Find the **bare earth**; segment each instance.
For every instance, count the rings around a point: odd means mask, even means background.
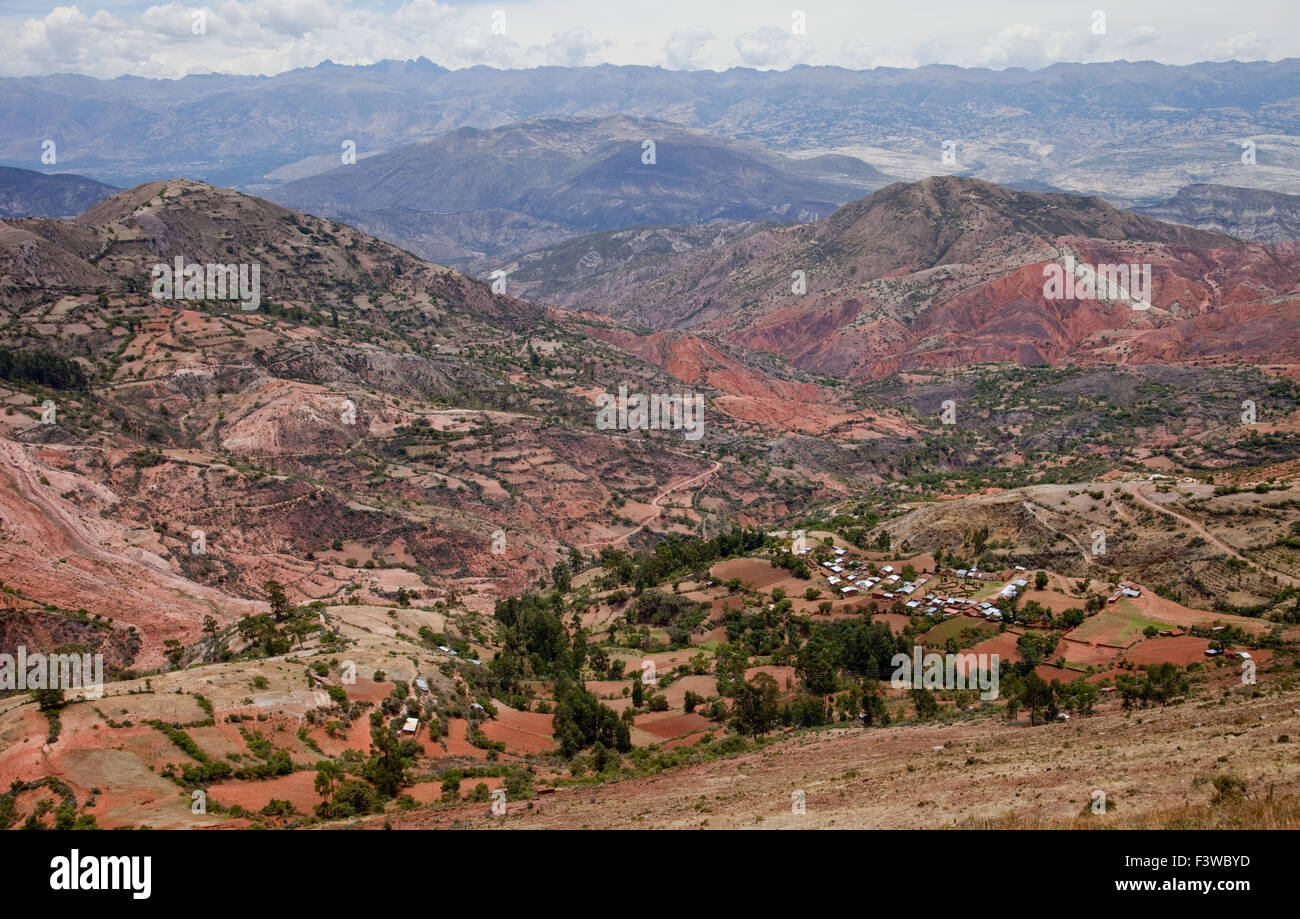
[[[1300,692],[1290,691],[1254,700],[1235,695],[1222,704],[1212,701],[1135,712],[1130,717],[1117,710],[1085,718],[1034,727],[991,719],[952,725],[901,726],[881,729],[837,728],[785,740],[763,751],[677,770],[670,774],[581,789],[562,790],[526,805],[512,802],[507,817],[492,818],[483,804],[392,819],[394,827],[553,828],[944,828],[1014,813],[1023,818],[1064,819],[1076,817],[1091,803],[1094,790],[1105,791],[1112,815],[1207,802],[1213,793],[1210,777],[1229,773],[1247,781],[1250,794],[1283,796],[1300,790]],[[805,814],[792,814],[792,793],[805,792]]]

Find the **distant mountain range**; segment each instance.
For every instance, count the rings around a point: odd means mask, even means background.
[[[1181,189],[1175,196],[1160,204],[1133,208],[1138,212],[1169,222],[1192,226],[1241,238],[1269,242],[1300,240],[1300,196],[1257,189],[1238,188],[1208,184],[1195,184]]]
[[[481,67],[450,71],[423,59],[352,67],[326,63],[269,77],[204,75],[174,81],[61,75],[0,80],[0,163],[36,166],[44,139],[56,141],[60,167],[124,186],[177,174],[259,193],[277,181],[267,175],[288,176],[340,155],[341,144],[353,140],[360,156],[467,127],[488,129],[541,117],[630,117],[660,119],[784,152],[840,152],[859,156],[888,174],[911,180],[938,172],[971,175],[1004,184],[1035,183],[1103,195],[1122,205],[1166,197],[1191,181],[1264,187],[1300,194],[1300,143],[1294,115],[1300,102],[1300,60],[1172,66],[1150,62],[1053,65],[1038,71],[970,69],[935,65],[912,70],[796,67],[787,71],[683,71],[617,66],[499,70]],[[1247,138],[1257,142],[1255,165],[1242,164],[1240,143]],[[952,162],[943,161],[943,143],[949,142]]]
[[[794,160],[760,148],[659,121],[621,117],[598,119],[541,119],[489,130],[464,128],[287,184],[267,196],[292,208],[345,221],[431,260],[443,262],[533,249],[581,234],[644,225],[700,225],[722,220],[804,222],[824,216],[840,205],[889,183],[892,179],[857,158],[832,154]]]
[[[26,169],[0,167],[0,219],[19,217],[71,217],[79,214],[118,190],[112,186],[82,176],[67,174],[48,174]]]

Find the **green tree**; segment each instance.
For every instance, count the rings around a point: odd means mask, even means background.
[[[836,690],[835,652],[822,632],[818,631],[800,648],[796,656],[796,672],[807,693],[819,696],[831,693]]]
[[[922,688],[909,690],[919,720],[930,720],[938,715],[939,707],[935,694],[930,690]]]
[[[744,648],[739,645],[729,643],[718,646],[714,669],[719,696],[732,696],[735,690],[744,680],[744,675],[748,665],[748,655]]]
[[[403,786],[410,784],[406,771],[423,749],[412,739],[399,740],[394,730],[385,723],[382,714],[377,711],[370,714],[371,738],[372,743],[370,757],[361,770],[361,774],[385,800],[394,797]]]
[[[553,587],[562,593],[566,593],[570,590],[572,571],[569,565],[563,561],[559,561],[553,567],[551,572]]]
[[[1099,690],[1097,686],[1084,680],[1075,680],[1060,687],[1059,692],[1063,706],[1072,714],[1076,716],[1086,716],[1091,715],[1099,695]]]
[[[33,699],[38,703],[38,708],[43,711],[55,710],[61,708],[65,703],[64,689],[56,687],[32,690]]]
[[[338,764],[327,760],[317,762],[317,770],[314,782],[314,791],[322,797],[321,808],[327,815],[332,812],[331,802],[336,784],[343,779],[343,770]]]
[[[624,753],[631,750],[630,726],[609,707],[601,703],[579,683],[558,680],[556,690],[557,699],[553,717],[553,732],[563,755],[570,759],[580,751],[597,742]]]
[[[290,617],[293,611],[293,606],[289,601],[283,587],[278,581],[272,579],[264,582],[263,587],[271,610],[271,614],[275,622],[281,622]]]
[[[1035,725],[1056,717],[1057,711],[1056,694],[1052,686],[1045,681],[1035,672],[1031,670],[1015,682],[1012,694],[1019,706],[1028,709],[1030,716],[1030,724]]]
[[[768,674],[759,672],[750,681],[740,683],[736,689],[731,718],[731,724],[739,733],[754,736],[767,733],[776,721],[778,713],[779,691],[776,681]]]

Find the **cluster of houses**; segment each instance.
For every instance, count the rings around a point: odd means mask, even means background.
[[[866,593],[881,599],[893,599],[903,596],[910,596],[929,580],[925,577],[918,577],[914,581],[902,582],[902,578],[890,564],[880,568],[880,574],[859,578],[853,568],[857,567],[858,562],[849,562],[846,567],[842,558],[822,563],[827,572],[827,581],[830,586],[836,588],[843,597],[857,592]],[[835,549],[837,555],[843,555],[844,549]]]
[[[927,606],[918,610],[926,615],[937,616],[968,615],[977,617],[981,616],[992,621],[1002,621],[1003,611],[989,601],[979,601],[969,598],[961,598],[943,597],[931,594],[925,598]],[[904,605],[917,610],[921,604],[917,601],[910,601]]]
[[[892,565],[881,566],[878,575],[857,578],[857,561],[844,561],[845,549],[835,548],[835,558],[821,563],[829,585],[844,598],[858,593],[882,600],[902,600],[904,607],[913,613],[941,617],[960,615],[983,617],[991,621],[1000,621],[1005,617],[994,601],[946,596],[932,592],[920,593],[931,578],[920,576],[905,582]],[[1009,578],[999,591],[998,598],[1014,598],[1030,585],[1025,577],[1013,576],[1015,572],[1026,572],[1022,566],[1016,566],[1014,572],[984,572],[974,567],[950,572],[962,580],[998,580]]]
[[[930,591],[921,596],[920,592],[930,579],[921,575],[910,581],[904,581],[891,565],[881,566],[878,575],[859,577],[859,562],[846,560],[847,549],[837,546],[834,550],[834,558],[820,563],[828,583],[842,598],[859,594],[886,601],[902,600],[905,608],[911,613],[942,617],[965,615],[984,618],[991,621],[1003,621],[1004,614],[994,601],[940,595]],[[952,570],[941,569],[941,573],[952,575],[961,580],[1007,581],[997,592],[996,600],[1015,598],[1029,587],[1026,568],[1017,565],[1011,570],[994,572],[982,571],[975,567]],[[1106,603],[1113,604],[1122,597],[1137,598],[1143,596],[1139,588],[1122,582]],[[805,546],[791,550],[800,555],[808,555],[812,547]],[[1181,634],[1180,630],[1171,630],[1160,634]]]
[[[1224,649],[1217,649],[1212,648],[1205,650],[1204,655],[1208,657],[1221,656],[1219,655],[1230,656],[1235,656],[1240,659],[1245,660],[1251,660],[1252,656],[1249,652],[1243,651],[1232,652]]]
[[[975,567],[963,569],[956,569],[953,573],[957,577],[963,579],[986,580],[998,580],[1005,576],[998,573],[982,571]],[[1023,571],[1024,569],[1017,566],[1017,570]]]

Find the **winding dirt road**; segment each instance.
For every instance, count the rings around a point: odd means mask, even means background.
[[[1203,524],[1178,512],[1163,506],[1151,500],[1142,493],[1138,483],[1127,483],[1125,488],[1137,501],[1148,508],[1173,518],[1187,526],[1205,540],[1230,557],[1235,558],[1259,570],[1275,576],[1281,581],[1293,586],[1300,585],[1300,579],[1264,566],[1243,556],[1239,552],[1209,531]]]
[[[705,482],[715,474],[721,467],[721,463],[716,461],[709,470],[668,486],[659,492],[651,502],[654,513],[645,519],[636,527],[627,533],[610,540],[599,540],[582,544],[579,548],[586,549],[597,547],[602,548],[625,542],[633,536],[640,532],[651,522],[662,516],[662,502],[673,492]]]

